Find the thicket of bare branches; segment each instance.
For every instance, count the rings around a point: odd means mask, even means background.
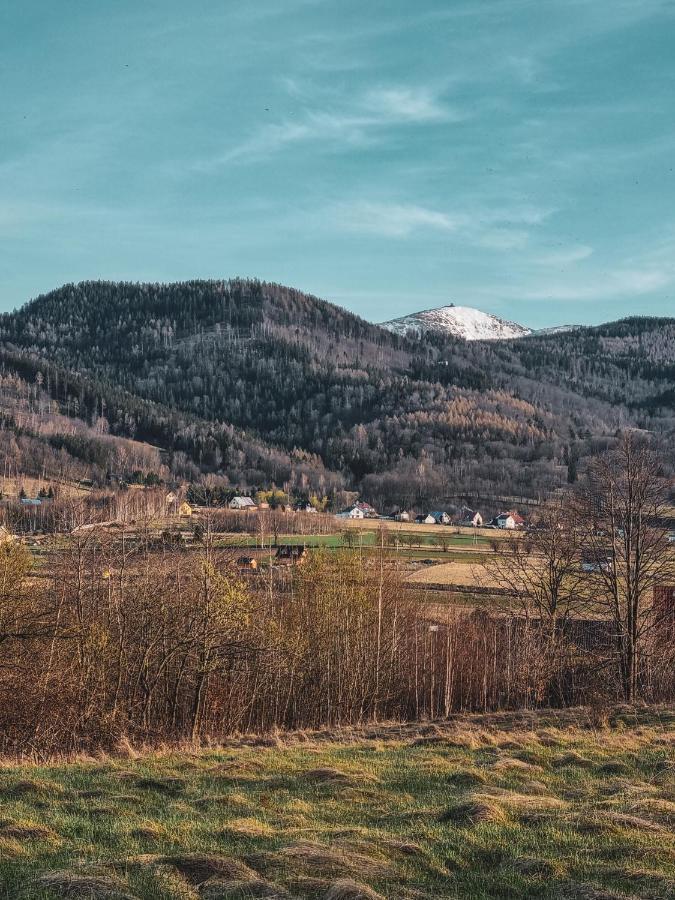
[[[453,711],[529,707],[599,700],[659,700],[675,698],[675,573],[661,518],[662,485],[657,460],[644,446],[628,440],[614,455],[603,458],[574,496],[544,509],[535,530],[500,546],[491,567],[510,600],[490,613],[435,607],[406,584],[400,561],[388,555],[383,532],[376,552],[315,551],[303,566],[242,572],[236,568],[237,549],[216,550],[210,529],[192,548],[161,539],[151,528],[80,528],[59,543],[47,558],[36,565],[20,543],[0,545],[0,751],[41,754],[116,746],[123,738],[143,742],[215,739],[237,732],[354,724],[379,719],[407,719],[444,716]]]
[[[653,602],[660,589],[675,584],[672,555],[668,551],[668,532],[662,523],[665,518],[667,487],[661,475],[661,464],[658,456],[645,441],[626,435],[615,450],[594,460],[585,483],[575,496],[575,514],[587,526],[580,531],[581,554],[588,562],[588,592],[612,624],[613,651],[611,655],[618,664],[624,699],[630,702],[637,698],[643,680],[661,669],[665,677],[673,677],[673,657],[660,641],[665,627],[664,617],[671,613],[668,603],[662,608]]]

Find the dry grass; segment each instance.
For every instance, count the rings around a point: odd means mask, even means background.
[[[82,898],[82,900],[139,900],[136,896],[130,892],[124,882],[114,876],[102,875],[91,875],[68,871],[53,871],[43,875],[35,882],[38,888],[49,891],[53,896],[68,898]]]
[[[0,794],[3,804],[0,826],[0,896],[22,900],[56,900],[60,897],[131,898],[138,900],[222,900],[241,896],[314,900],[385,897],[391,900],[434,898],[487,898],[640,897],[667,898],[675,880],[675,771],[672,760],[675,709],[610,709],[601,717],[587,709],[458,716],[421,726],[391,723],[290,734],[265,746],[248,735],[214,748],[144,753],[134,747],[124,760],[104,757],[43,766],[0,764]]]
[[[497,588],[504,587],[494,575],[486,566],[478,562],[454,561],[450,563],[441,563],[437,565],[423,567],[411,574],[408,579],[410,583],[421,585],[428,584],[442,584],[472,587],[478,585]]]
[[[463,826],[473,826],[486,823],[493,824],[504,824],[507,818],[504,808],[496,801],[488,797],[475,796],[471,799],[454,805],[443,812],[440,818],[440,822]]]
[[[347,879],[342,879],[333,883],[329,888],[325,895],[325,900],[386,900],[383,896],[366,885]]]

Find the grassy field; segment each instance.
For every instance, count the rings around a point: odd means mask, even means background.
[[[472,552],[474,548],[487,550],[489,542],[483,537],[445,532],[437,534],[405,532],[386,535],[386,547],[390,550],[396,550],[403,555],[411,553],[419,554],[420,550],[405,549],[415,547],[432,552],[443,552],[445,548]],[[353,548],[365,548],[379,546],[379,534],[374,531],[362,530],[357,533],[347,529],[345,532],[326,534],[300,534],[278,535],[278,544],[300,544],[308,547]],[[225,547],[257,547],[261,542],[256,535],[243,533],[217,534],[215,541],[216,546]],[[264,537],[266,545],[274,538],[267,532]]]
[[[675,708],[591,713],[582,710],[463,717],[424,726],[385,725],[359,730],[299,734],[260,741],[234,741],[218,749],[83,760],[39,766],[6,764],[0,768],[0,897],[21,899],[64,897],[153,900],[215,900],[250,897],[356,900],[360,898],[581,898],[599,900],[621,897],[675,898]]]

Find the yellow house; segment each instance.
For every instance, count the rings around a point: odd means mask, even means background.
[[[184,501],[179,505],[178,512],[179,516],[184,517],[191,517],[193,513],[193,510],[190,504]]]

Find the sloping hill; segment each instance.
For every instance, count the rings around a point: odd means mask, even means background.
[[[52,398],[66,408],[77,395],[80,413],[90,423],[102,417],[112,433],[151,441],[169,452],[169,465],[184,475],[223,471],[233,483],[253,486],[273,481],[330,492],[346,487],[363,490],[380,504],[426,504],[450,497],[508,493],[535,496],[566,481],[570,461],[602,448],[622,426],[649,428],[667,442],[675,427],[671,399],[675,381],[675,320],[632,319],[593,329],[524,337],[517,341],[465,341],[434,332],[418,337],[391,333],[340,308],[290,288],[256,281],[232,280],[159,285],[95,282],[67,285],[0,319],[4,359],[31,379],[39,369]]]

